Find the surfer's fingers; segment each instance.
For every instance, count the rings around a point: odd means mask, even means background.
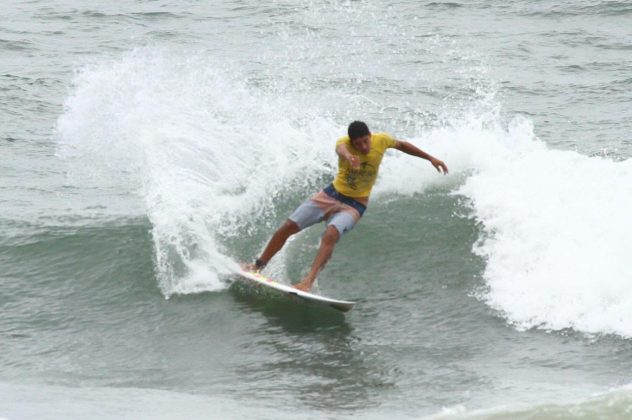
[[[437,161],[433,162],[433,165],[438,172],[444,174],[444,175],[448,173],[448,169],[444,162],[440,161]]]

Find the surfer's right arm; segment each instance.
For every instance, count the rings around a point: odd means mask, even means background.
[[[354,168],[360,167],[360,161],[358,157],[354,155],[350,152],[345,144],[339,144],[336,148],[336,152],[340,158],[347,161]]]

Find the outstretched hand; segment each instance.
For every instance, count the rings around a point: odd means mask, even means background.
[[[434,158],[430,161],[437,171],[446,175],[448,174],[448,169],[444,162],[438,159]]]

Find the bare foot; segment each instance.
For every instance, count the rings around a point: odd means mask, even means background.
[[[292,285],[292,287],[305,292],[310,292],[311,290],[311,285],[308,281],[304,280],[299,283]]]

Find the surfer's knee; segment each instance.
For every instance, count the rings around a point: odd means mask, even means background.
[[[322,238],[322,242],[325,244],[330,245],[334,245],[337,243],[341,236],[338,230],[335,226],[328,226]]]
[[[299,232],[301,230],[300,229],[299,225],[295,222],[289,219],[287,219],[280,228],[279,230],[283,232],[285,235],[290,236],[295,234]]]

